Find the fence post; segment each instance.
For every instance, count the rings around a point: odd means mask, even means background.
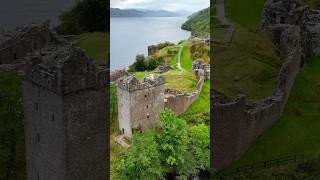
[[[281,166],[280,165],[280,159],[277,159],[277,167]]]
[[[265,161],[264,164],[265,168],[267,168],[267,161]]]

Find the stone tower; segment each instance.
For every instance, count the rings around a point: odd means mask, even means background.
[[[35,55],[26,60],[29,62],[23,84],[24,109],[25,121],[26,159],[27,171],[27,180],[100,180],[107,179],[107,110],[108,106],[107,95],[107,70],[102,70],[79,49],[74,47],[65,46],[49,50],[42,51],[41,55]]]
[[[158,122],[160,110],[164,108],[164,88],[165,79],[161,76],[155,79],[151,76],[145,78],[143,82],[138,81],[134,76],[129,76],[125,79],[119,83],[117,93],[118,91],[118,101],[119,125],[120,133],[128,137],[132,137],[132,130],[144,131],[145,130],[156,127]]]

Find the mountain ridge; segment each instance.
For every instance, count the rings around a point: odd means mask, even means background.
[[[114,8],[110,8],[110,17],[180,17],[187,16],[192,13],[181,11],[174,12],[172,11],[162,10],[158,10],[140,9],[126,9]]]

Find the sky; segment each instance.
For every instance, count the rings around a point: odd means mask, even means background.
[[[206,8],[210,6],[210,0],[111,0],[110,3],[112,4],[110,4],[112,8],[129,9],[147,9],[158,10],[179,11],[184,11],[195,12],[202,9]]]

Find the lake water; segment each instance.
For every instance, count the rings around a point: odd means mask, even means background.
[[[181,29],[181,25],[188,19],[185,17],[139,17],[135,18],[111,18],[110,25],[110,56],[111,60],[110,65],[111,70],[120,69],[126,68],[133,63],[137,54],[143,54],[147,55],[147,47],[150,45],[159,44],[157,43],[168,41],[175,43],[190,37],[191,33],[187,31]]]
[[[2,0],[0,7],[0,30],[11,30],[18,26],[29,24],[32,22],[39,22],[47,20],[51,20],[51,27],[56,26],[59,22],[58,17],[63,11],[68,10],[78,1],[76,0],[12,0],[8,1]]]

